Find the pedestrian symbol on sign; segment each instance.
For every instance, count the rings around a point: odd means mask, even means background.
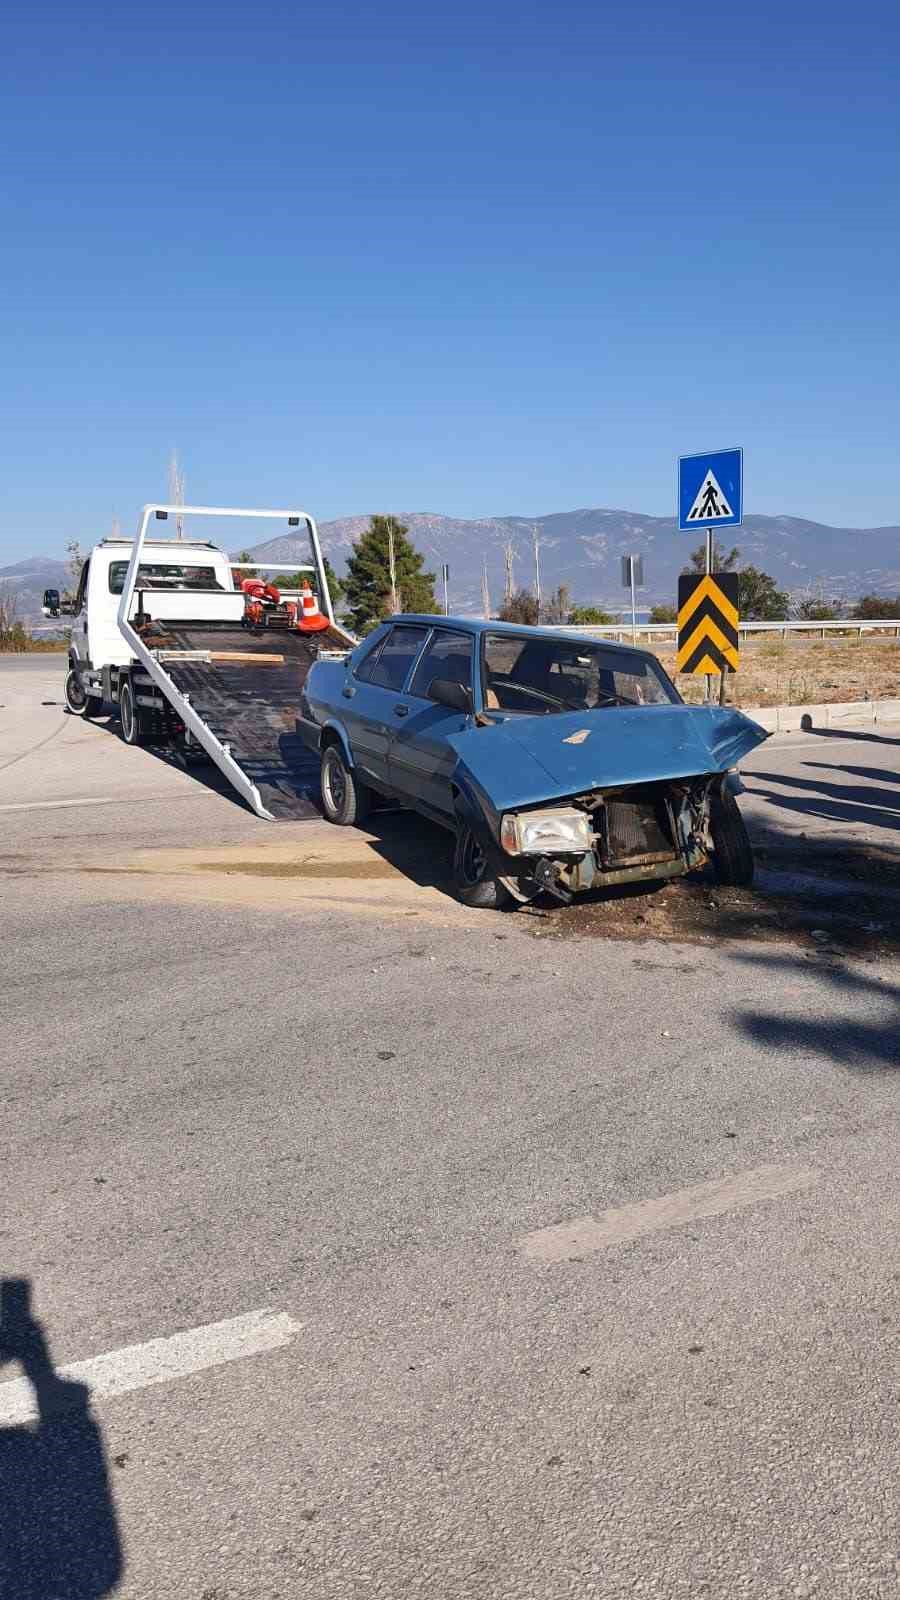
[[[734,514],[730,505],[714,474],[708,470],[688,512],[687,521],[708,523],[732,518]]]

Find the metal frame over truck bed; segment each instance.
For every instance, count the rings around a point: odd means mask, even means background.
[[[311,664],[323,651],[347,652],[357,641],[335,623],[315,521],[304,511],[150,504],[144,507],[131,553],[117,614],[118,628],[140,670],[132,688],[137,705],[169,707],[194,743],[199,745],[258,816],[266,820],[312,814],[311,795],[318,785],[318,765],[297,739],[294,724],[302,687]],[[305,523],[309,533],[314,566],[258,563],[267,571],[288,570],[314,572],[329,624],[327,631],[307,636],[293,629],[248,629],[241,620],[217,620],[204,604],[205,617],[153,618],[154,590],[142,590],[138,581],[141,556],[150,523],[171,516],[253,517],[286,522],[291,529]],[[229,568],[251,565],[228,560]]]

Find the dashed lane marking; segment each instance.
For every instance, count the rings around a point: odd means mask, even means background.
[[[661,1230],[698,1220],[718,1216],[810,1187],[818,1181],[819,1174],[812,1168],[766,1165],[729,1178],[717,1180],[648,1200],[605,1211],[597,1217],[582,1217],[530,1233],[519,1240],[519,1247],[526,1256],[539,1261],[552,1262],[578,1257]]]
[[[237,1360],[286,1347],[301,1326],[288,1315],[264,1309],[101,1355],[60,1368],[44,1381],[38,1376],[36,1389],[28,1378],[20,1378],[0,1384],[0,1425],[21,1425],[40,1416],[38,1393],[53,1410],[65,1409],[67,1402],[65,1387],[56,1380],[87,1385],[90,1399],[108,1398],[155,1385],[163,1384]],[[71,1392],[68,1403],[79,1404],[78,1390]]]

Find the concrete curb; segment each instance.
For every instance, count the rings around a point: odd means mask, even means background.
[[[741,708],[746,715],[770,732],[796,731],[813,728],[834,728],[857,722],[870,723],[900,720],[900,699],[884,699],[830,704],[826,703],[762,708]]]

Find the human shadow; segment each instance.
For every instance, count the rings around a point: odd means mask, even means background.
[[[0,1426],[0,1597],[4,1600],[97,1600],[116,1591],[123,1571],[123,1558],[101,1432],[90,1410],[88,1386],[60,1377],[54,1370],[43,1329],[30,1310],[30,1285],[27,1279],[8,1278],[0,1281],[0,1364],[17,1362],[25,1374],[22,1384],[0,1386],[0,1419],[12,1417],[12,1426]]]

